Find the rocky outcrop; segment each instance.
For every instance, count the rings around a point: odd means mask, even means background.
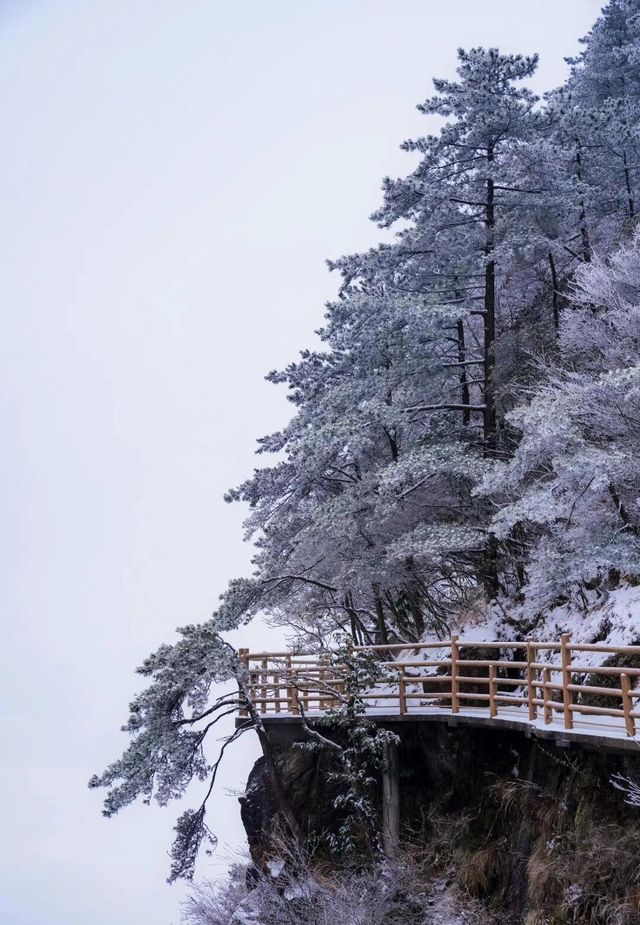
[[[323,751],[300,748],[293,743],[284,747],[276,747],[276,763],[283,791],[304,835],[320,835],[336,827],[336,818],[332,808],[338,790],[331,777],[332,763],[331,756]],[[268,776],[265,759],[260,757],[251,771],[244,795],[240,797],[242,823],[246,831],[249,849],[254,864],[263,870],[269,851],[269,844],[278,815],[278,807]]]
[[[634,778],[640,777],[640,751],[620,755],[538,741],[508,729],[449,728],[445,723],[406,722],[393,727],[400,737],[401,810],[404,839],[429,854],[433,875],[459,885],[468,895],[482,899],[504,925],[554,925],[562,923],[640,923],[640,812],[625,805],[624,794],[612,787],[611,778],[618,773]],[[338,821],[332,806],[336,795],[329,754],[282,743],[278,746],[277,762],[283,786],[304,833],[320,835],[334,828]],[[277,811],[262,759],[253,768],[242,804],[242,816],[254,863],[264,866]]]

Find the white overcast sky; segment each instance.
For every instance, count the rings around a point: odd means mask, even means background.
[[[598,14],[599,0],[243,0],[0,0],[0,278],[2,317],[0,340],[0,477],[3,516],[0,571],[1,597],[0,922],[14,925],[177,925],[182,889],[164,884],[171,827],[179,809],[135,808],[110,821],[99,817],[100,797],[86,789],[86,780],[118,754],[127,740],[118,730],[138,681],[132,670],[159,643],[172,640],[174,626],[207,618],[228,578],[247,571],[249,554],[241,541],[241,511],[224,505],[222,492],[252,471],[254,439],[285,422],[289,405],[262,377],[307,345],[336,286],[323,260],[375,244],[380,234],[366,218],[378,204],[381,176],[405,173],[412,161],[397,145],[425,128],[414,105],[430,94],[430,77],[452,75],[457,47],[481,44],[541,55],[537,90],[556,85],[565,74],[564,60]],[[236,801],[220,791],[216,827],[228,846],[242,841]],[[223,787],[241,788],[256,750],[245,739],[227,767]],[[223,856],[202,863],[203,874],[223,870]],[[246,630],[241,643],[262,643],[263,631]]]

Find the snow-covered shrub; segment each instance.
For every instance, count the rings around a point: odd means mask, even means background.
[[[455,900],[443,893],[442,886],[434,883],[429,871],[408,853],[392,865],[387,862],[370,867],[322,866],[290,841],[278,846],[277,875],[259,873],[251,868],[247,879],[240,866],[233,869],[228,879],[217,884],[205,883],[195,887],[184,908],[185,925],[422,925],[443,920],[430,915],[438,901],[452,909]],[[489,916],[481,920],[474,917],[468,920],[488,925]]]
[[[399,736],[366,717],[367,703],[363,695],[377,684],[396,681],[373,652],[354,650],[351,639],[344,637],[340,646],[332,653],[329,670],[341,677],[340,688],[332,687],[331,692],[337,702],[310,726],[306,721],[302,704],[303,723],[308,739],[294,747],[328,751],[333,757],[332,769],[329,774],[338,791],[333,802],[334,817],[339,821],[338,827],[322,836],[332,855],[342,861],[356,854],[372,856],[380,853],[379,834],[380,823],[379,782],[389,748],[399,743]]]

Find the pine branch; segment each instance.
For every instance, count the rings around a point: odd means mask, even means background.
[[[433,405],[422,405],[401,409],[403,412],[408,413],[424,411],[433,411],[444,410],[459,411],[482,412],[486,412],[486,405],[440,404],[435,404]]]

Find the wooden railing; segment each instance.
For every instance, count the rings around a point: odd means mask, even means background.
[[[353,656],[366,655],[375,660],[377,678],[368,689],[358,693],[370,713],[409,715],[436,711],[483,714],[492,718],[526,716],[530,722],[558,723],[570,731],[576,723],[602,729],[614,725],[622,735],[635,736],[640,712],[640,646],[612,646],[571,642],[570,635],[563,635],[559,641],[483,642],[467,641],[454,635],[451,640],[352,648]],[[323,713],[344,703],[350,676],[349,657],[342,660],[331,652],[296,654],[289,652],[255,653],[243,648],[239,654],[247,669],[249,698],[261,714],[301,715]]]

